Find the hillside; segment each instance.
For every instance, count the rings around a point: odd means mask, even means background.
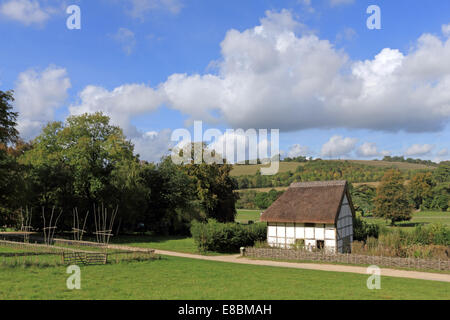
[[[402,170],[434,170],[435,167],[421,164],[417,164],[404,162],[393,162],[370,160],[325,160],[323,161],[338,162],[344,162],[346,161],[358,164],[368,165],[369,166],[385,168],[389,168],[393,167]],[[261,167],[268,167],[268,165],[234,165],[231,175],[236,177],[246,175],[252,175],[256,174]],[[298,166],[303,166],[307,163],[303,162],[280,162],[279,173],[290,171],[294,173]]]

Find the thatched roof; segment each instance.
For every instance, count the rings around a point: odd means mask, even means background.
[[[353,213],[354,211],[348,191],[346,181],[319,181],[315,182],[293,183],[261,216],[261,221],[270,222],[293,223],[312,223],[335,224],[337,219],[344,196],[346,193]]]

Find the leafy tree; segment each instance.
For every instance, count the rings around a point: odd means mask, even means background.
[[[8,145],[6,144],[11,143],[16,141],[18,137],[18,132],[16,128],[16,122],[18,113],[12,111],[12,103],[14,102],[13,91],[4,92],[0,90],[0,144]]]
[[[444,161],[440,163],[436,170],[434,170],[433,175],[434,179],[439,183],[446,182],[450,182],[450,161]]]
[[[404,184],[404,180],[399,170],[389,170],[384,175],[379,186],[378,187],[376,196],[374,200],[375,207],[374,212],[376,216],[391,220],[391,225],[395,225],[395,222],[400,221],[407,221],[411,219],[412,206],[409,202]]]
[[[12,111],[12,103],[14,100],[12,91],[8,91],[6,92],[0,91],[0,225],[12,223],[13,210],[9,209],[16,201],[17,191],[20,175],[20,168],[17,163],[16,157],[8,151],[11,149],[10,144],[15,143],[18,139],[18,132],[16,129],[16,121],[18,114]]]
[[[431,172],[424,172],[422,173],[418,173],[414,175],[408,185],[408,190],[409,196],[414,204],[415,208],[419,209],[423,202],[427,199],[432,199],[434,183],[433,178]]]
[[[109,124],[109,118],[100,113],[68,117],[65,123],[59,122],[51,122],[44,128],[42,132],[32,143],[32,149],[25,152],[20,162],[28,167],[27,180],[30,188],[36,195],[34,205],[50,207],[55,206],[65,208],[69,213],[75,205],[85,210],[92,210],[93,205],[101,203],[110,204],[117,203],[117,189],[112,182],[113,172],[124,162],[138,161],[133,154],[133,145],[127,141],[120,128]]]
[[[376,188],[372,187],[373,186],[363,184],[355,187],[352,186],[350,189],[351,194],[353,203],[356,211],[359,211],[364,216],[372,213],[374,208],[373,201],[375,197],[376,193]]]

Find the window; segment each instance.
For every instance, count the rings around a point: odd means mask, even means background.
[[[316,247],[319,251],[320,250],[324,249],[325,245],[325,244],[324,240],[317,240],[316,243]]]

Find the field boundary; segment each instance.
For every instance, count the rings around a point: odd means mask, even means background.
[[[446,271],[450,270],[450,260],[441,260],[404,258],[396,257],[376,256],[352,254],[342,254],[340,253],[332,254],[324,252],[311,252],[303,250],[272,248],[257,248],[249,247],[245,249],[245,256],[254,258],[286,260],[301,261],[315,261],[337,263],[341,263],[361,265],[373,265],[398,268],[404,268],[428,270],[435,270]]]

